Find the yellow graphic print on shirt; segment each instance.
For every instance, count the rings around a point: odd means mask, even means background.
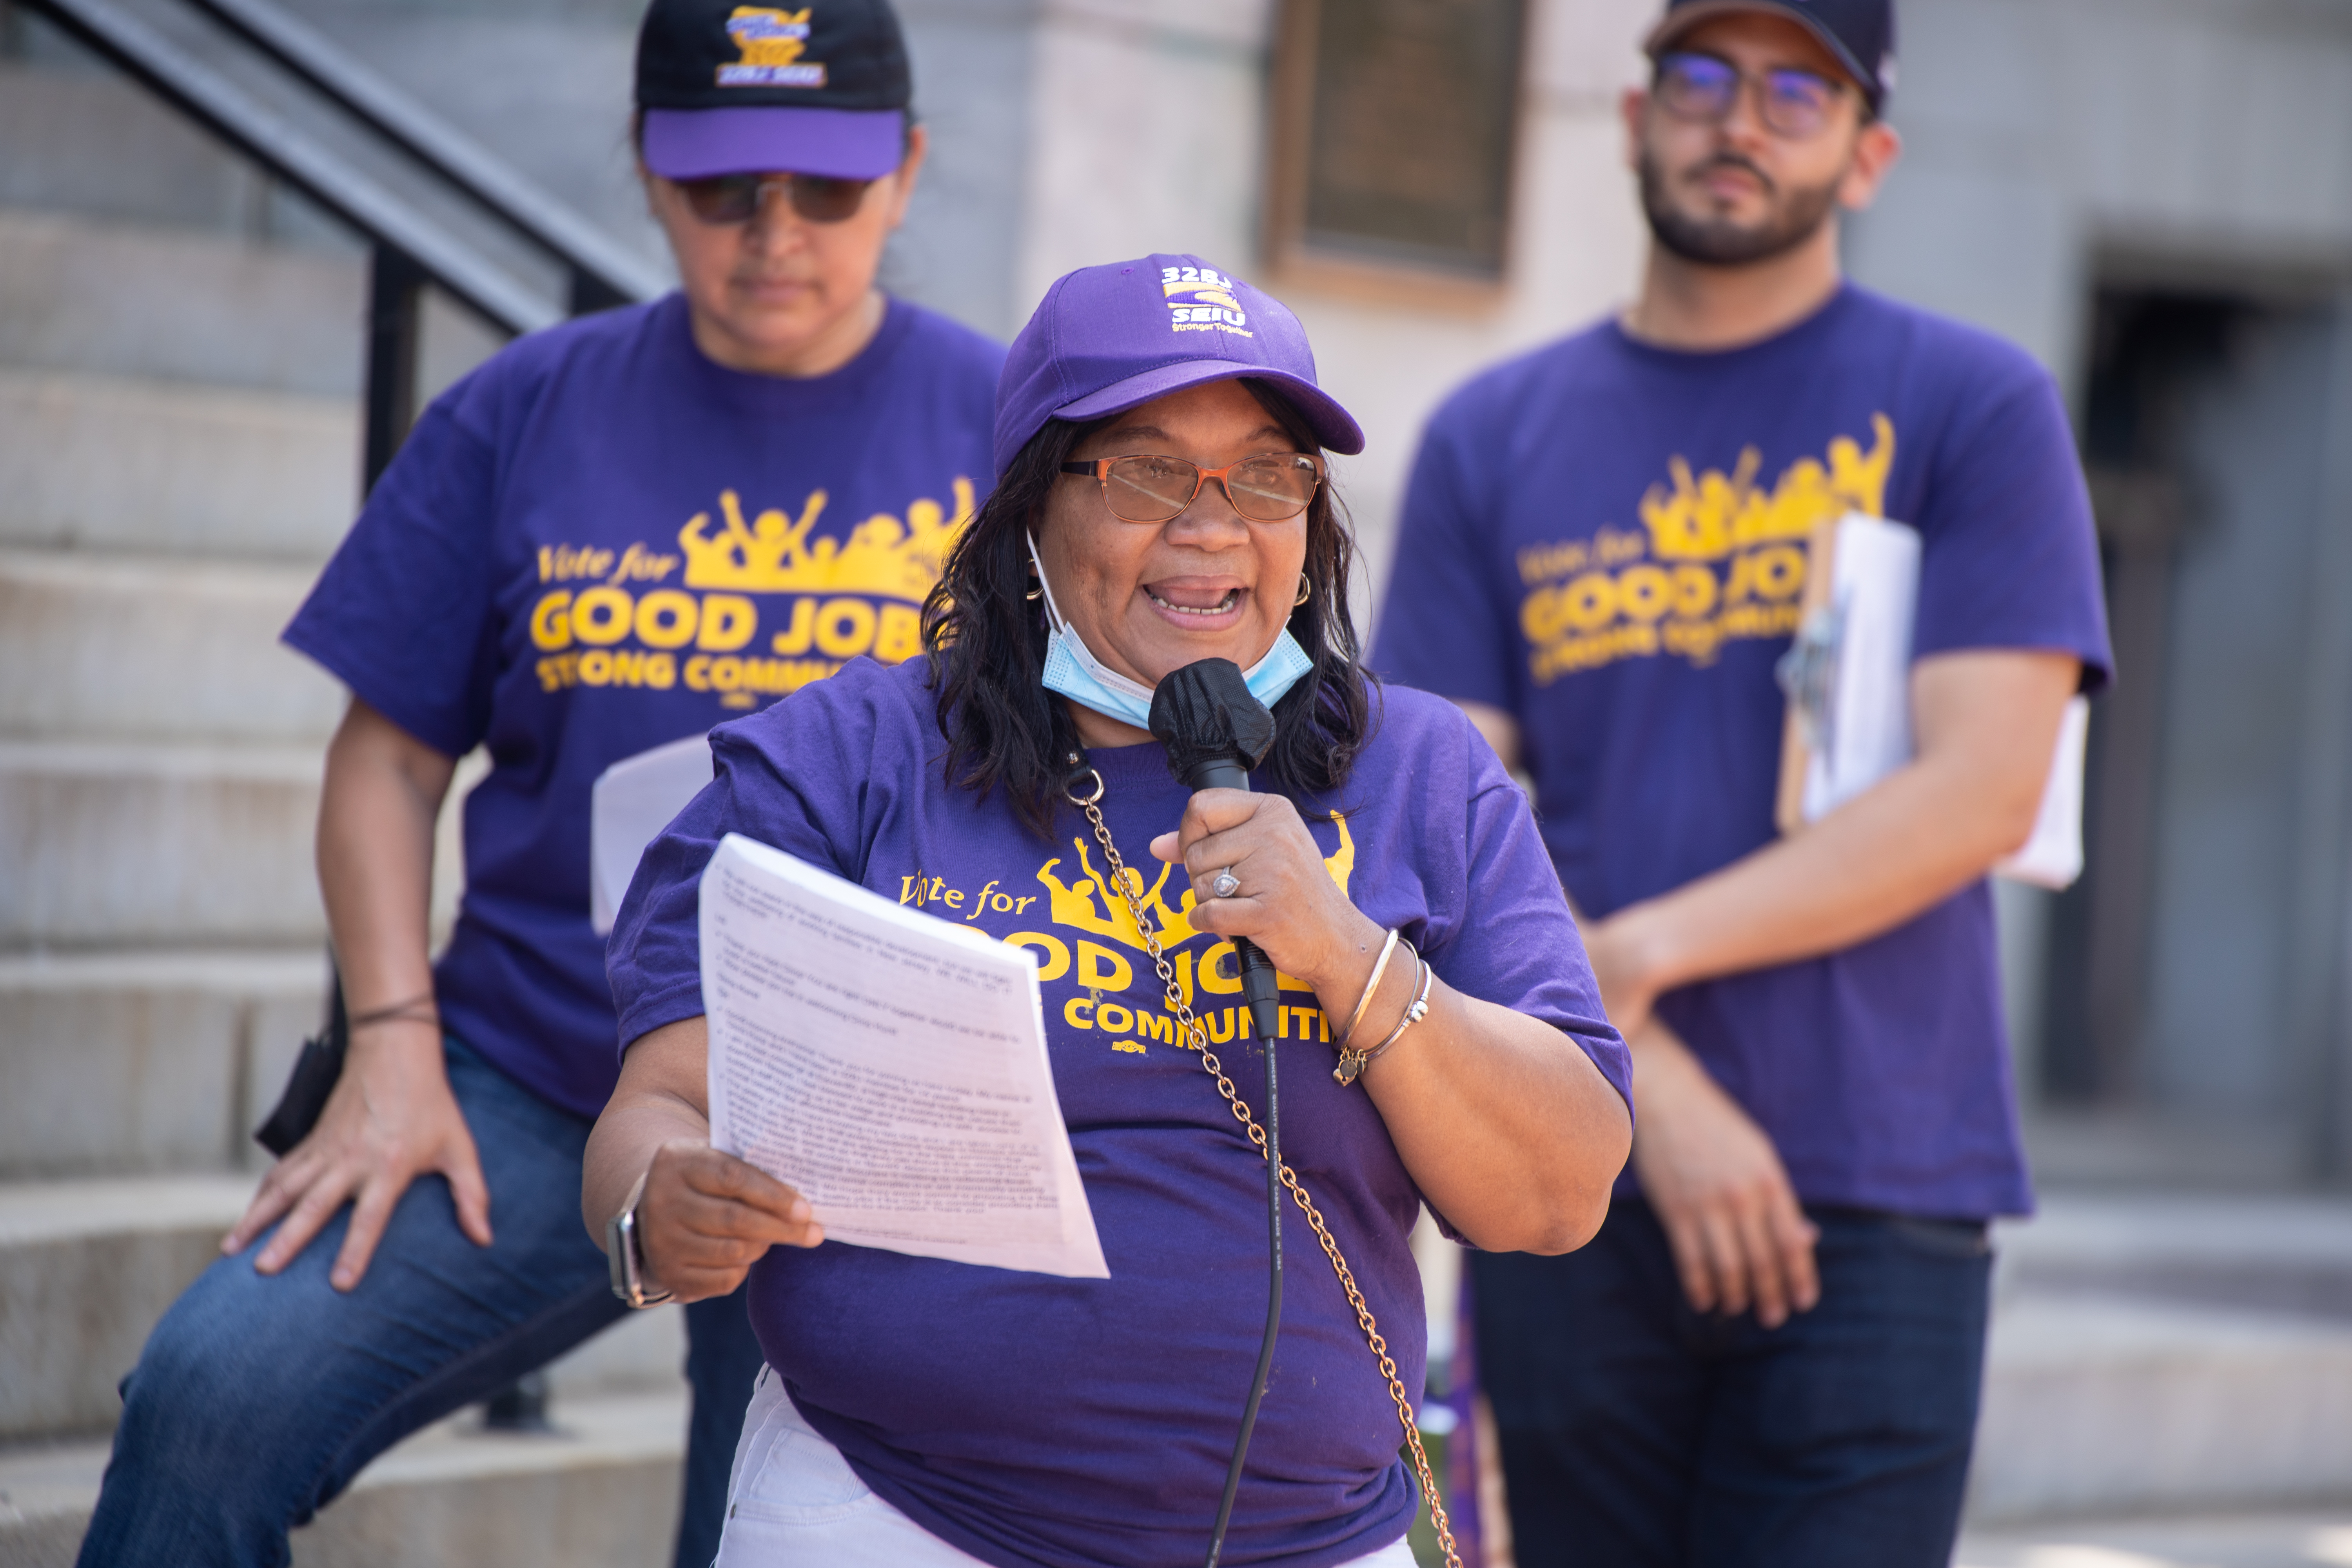
[[[1626,658],[1667,654],[1705,668],[1727,641],[1789,636],[1798,626],[1808,539],[1817,524],[1855,510],[1880,517],[1896,439],[1892,422],[1881,413],[1872,417],[1872,447],[1843,435],[1829,442],[1825,462],[1804,457],[1790,465],[1769,489],[1756,483],[1762,458],[1754,447],[1744,449],[1731,474],[1711,469],[1694,475],[1685,458],[1670,459],[1668,485],[1653,484],[1639,504],[1642,531],[1600,528],[1591,539],[1529,546],[1517,557],[1522,583],[1521,626],[1530,644],[1530,673],[1538,685]]]
[[[1072,1029],[1099,1032],[1116,1053],[1147,1055],[1149,1044],[1181,1045],[1177,1020],[1164,1011],[1164,995],[1143,933],[1124,894],[1114,888],[1108,871],[1097,868],[1089,839],[1073,837],[1076,864],[1066,872],[1064,858],[1048,858],[1034,875],[1043,894],[1021,892],[1019,884],[992,879],[978,889],[956,888],[919,871],[901,875],[898,900],[943,918],[995,926],[1031,926],[1002,935],[1006,944],[1028,947],[1039,955],[1042,984],[1069,978],[1084,991],[1063,1003],[1063,1021]],[[1136,865],[1125,872],[1175,973],[1180,994],[1202,1023],[1213,1047],[1247,1036],[1251,1027],[1230,942],[1221,941],[1198,956],[1181,948],[1200,935],[1189,920],[1195,898],[1188,887],[1173,907],[1165,897],[1175,866],[1157,862],[1157,876],[1147,887]],[[1278,1015],[1282,1038],[1331,1040],[1330,1026],[1304,982],[1282,973],[1281,989],[1310,994],[1306,1005],[1285,1002]],[[1356,850],[1344,815],[1333,816],[1339,846],[1324,865],[1343,896],[1351,882]]]
[[[709,511],[697,511],[677,532],[674,552],[634,542],[624,551],[562,545],[541,548],[538,563],[541,591],[529,626],[543,690],[583,686],[717,692],[725,707],[747,709],[831,675],[859,654],[893,665],[921,652],[919,608],[975,507],[971,480],[954,479],[952,512],[932,498],[912,500],[903,519],[879,512],[851,528],[845,540],[812,536],[829,501],[826,490],[812,490],[794,517],[772,507],[747,519],[738,492],[721,491],[716,526]]]

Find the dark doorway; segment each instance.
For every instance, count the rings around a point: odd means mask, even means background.
[[[2343,725],[2315,722],[2315,705],[2347,700],[2331,626],[2347,584],[2330,584],[2326,450],[2336,353],[2333,312],[2224,291],[2114,287],[2097,293],[2084,426],[2118,667],[2117,688],[2094,709],[2086,806],[2086,876],[2058,901],[2052,924],[2041,1058],[2043,1103],[2140,1127],[2144,1148],[2116,1174],[2278,1181],[2313,1174],[2325,1158],[2343,902]]]

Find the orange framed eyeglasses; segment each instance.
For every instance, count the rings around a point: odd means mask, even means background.
[[[1150,525],[1171,521],[1188,510],[1209,480],[1217,480],[1236,513],[1251,521],[1275,524],[1300,515],[1311,503],[1326,475],[1320,455],[1294,452],[1252,456],[1218,468],[1205,469],[1189,460],[1170,456],[1139,455],[1063,463],[1061,472],[1096,478],[1108,510],[1122,521]]]

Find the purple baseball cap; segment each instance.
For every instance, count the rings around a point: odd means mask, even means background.
[[[1159,255],[1079,269],[1057,279],[1013,344],[1000,382],[993,441],[996,472],[1001,478],[1024,446],[1051,419],[1086,420],[1131,408],[1182,388],[1213,381],[1255,377],[1274,384],[1286,395],[1325,448],[1349,456],[1363,450],[1364,435],[1351,416],[1317,384],[1314,359],[1304,331],[1293,313],[1272,297],[1191,255]]]
[[[668,180],[684,181],[730,174],[782,172],[857,180],[877,179],[898,168],[906,152],[907,121],[903,112],[795,108],[740,107],[700,110],[649,109],[644,111],[642,154],[647,170]]]

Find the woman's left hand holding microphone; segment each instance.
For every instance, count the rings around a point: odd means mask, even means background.
[[[1193,794],[1176,831],[1157,837],[1150,848],[1161,861],[1181,862],[1192,882],[1196,900],[1189,917],[1193,929],[1223,937],[1244,937],[1259,945],[1279,970],[1307,984],[1325,998],[1344,992],[1351,1000],[1360,988],[1385,932],[1355,907],[1331,878],[1323,856],[1292,801],[1277,795],[1213,788]],[[1229,871],[1237,885],[1228,897],[1215,891],[1219,875]]]

